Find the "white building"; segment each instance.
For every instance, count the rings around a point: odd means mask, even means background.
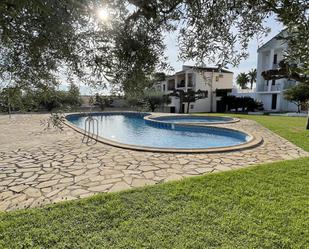
[[[287,47],[287,44],[282,40],[277,37],[283,33],[281,32],[266,43],[257,50],[258,54],[257,72],[256,89],[256,93],[255,95],[257,100],[262,101],[265,110],[268,111],[283,112],[290,111],[292,112],[297,111],[297,106],[293,103],[286,100],[283,95],[284,90],[296,84],[296,81],[292,80],[285,79],[269,80],[265,80],[261,74],[265,71],[275,69],[277,69],[279,64],[283,59],[283,55],[284,51]]]
[[[232,90],[233,72],[223,69],[219,69],[216,67],[202,67],[186,66],[184,65],[181,71],[172,76],[168,76],[165,81],[159,82],[156,84],[156,88],[166,94],[171,93],[176,90],[182,90],[186,92],[189,90],[197,91],[199,90],[206,91],[206,98],[199,99],[192,103],[190,103],[189,110],[191,112],[210,112],[225,111],[225,107],[220,104],[220,100],[223,95],[225,95]],[[180,106],[180,99],[172,95],[170,104],[165,106],[164,111],[174,113],[178,113],[182,110],[186,110],[187,106],[187,103],[182,103],[182,109]]]

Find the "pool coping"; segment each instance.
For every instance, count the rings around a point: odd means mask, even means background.
[[[105,144],[120,148],[141,151],[153,152],[174,153],[210,153],[227,152],[238,151],[242,150],[249,149],[256,147],[263,143],[263,138],[260,136],[253,135],[245,131],[241,131],[231,128],[222,127],[216,126],[213,122],[210,126],[210,123],[196,124],[198,123],[173,123],[173,125],[178,126],[189,126],[212,127],[232,131],[245,133],[246,135],[250,136],[251,139],[248,141],[239,145],[231,146],[218,147],[208,148],[188,149],[184,148],[167,148],[163,147],[157,148],[153,147],[132,145],[123,143],[116,142],[109,139],[104,138],[100,136],[90,137],[96,141]],[[65,121],[62,122],[72,129],[85,136],[87,136],[86,132],[82,129],[76,126],[70,122],[67,118],[68,116],[77,115],[86,115],[90,113],[70,113],[65,115]],[[154,115],[146,112],[118,111],[109,111],[107,112],[94,112],[97,113],[136,113]],[[89,114],[94,114],[93,112]]]
[[[235,123],[241,121],[237,118],[236,118],[225,116],[220,116],[220,117],[232,119],[228,121],[210,122],[170,122],[157,119],[157,118],[164,117],[174,117],[172,116],[179,117],[185,116],[204,117],[215,117],[217,116],[201,115],[182,114],[169,114],[171,113],[166,114],[160,113],[162,114],[150,114],[149,116],[145,116],[144,119],[150,121],[159,123],[172,124],[191,125],[195,125],[199,126],[204,125],[209,125],[226,124]]]

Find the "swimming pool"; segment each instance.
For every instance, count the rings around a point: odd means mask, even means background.
[[[162,116],[152,115],[147,118],[151,120],[158,121],[172,123],[194,123],[209,124],[213,124],[230,123],[239,121],[238,119],[227,117],[212,116],[184,115],[175,115],[171,116],[167,115]]]
[[[143,118],[151,114],[145,113],[123,112],[120,113],[116,112],[102,113],[92,113],[91,116],[98,120],[98,135],[102,138],[102,142],[121,147],[137,149],[154,151],[158,150],[175,152],[180,151],[198,151],[206,149],[219,148],[227,148],[244,144],[252,140],[251,136],[243,132],[225,128],[201,126],[192,126],[180,124],[153,122],[149,122]],[[79,114],[66,115],[67,120],[82,131],[85,126],[85,121],[87,117]]]

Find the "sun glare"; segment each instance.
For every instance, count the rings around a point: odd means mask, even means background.
[[[104,8],[100,8],[99,10],[98,8],[97,14],[100,19],[104,21],[105,21],[109,18],[109,14],[108,10]]]

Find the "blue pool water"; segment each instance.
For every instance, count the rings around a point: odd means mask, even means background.
[[[187,149],[198,149],[230,146],[242,144],[248,140],[249,136],[241,132],[219,128],[203,127],[193,127],[182,125],[166,124],[162,124],[154,122],[148,122],[143,119],[143,117],[148,114],[132,113],[99,113],[91,115],[98,120],[99,126],[99,136],[103,138],[111,140],[120,143],[138,146],[142,146],[158,148]],[[84,129],[86,117],[76,114],[67,116],[68,121],[69,121],[78,127]]]
[[[232,118],[224,117],[203,116],[163,116],[165,117],[160,117],[152,118],[155,120],[167,122],[172,123],[213,123],[224,122],[228,122],[233,120]]]

